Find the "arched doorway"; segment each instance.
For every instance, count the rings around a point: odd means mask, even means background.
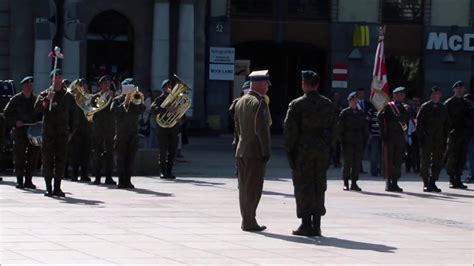
[[[318,72],[325,81],[326,52],[312,45],[299,43],[278,43],[271,41],[257,41],[255,42],[249,42],[236,45],[236,59],[245,60],[250,60],[250,70],[269,69],[271,78],[272,86],[268,93],[271,99],[270,104],[270,108],[273,120],[272,131],[278,133],[282,131],[283,122],[289,102],[302,94],[301,87],[301,70],[311,69]]]
[[[126,77],[133,76],[133,66],[134,60],[133,55],[134,51],[133,42],[133,28],[128,18],[116,11],[110,10],[101,13],[94,17],[88,27],[87,44],[87,77],[90,82],[97,81],[100,76],[105,75],[110,75],[116,80],[120,80]]]

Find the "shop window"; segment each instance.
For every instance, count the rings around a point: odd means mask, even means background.
[[[423,23],[423,8],[424,0],[382,0],[382,22],[411,23]]]
[[[306,18],[319,19],[326,20],[330,18],[330,0],[288,0],[288,17],[295,18]]]
[[[231,0],[231,15],[263,15],[272,16],[274,8],[273,9],[274,0]]]

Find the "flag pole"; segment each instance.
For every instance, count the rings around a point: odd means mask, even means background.
[[[55,79],[56,75],[56,71],[54,71],[57,67],[58,59],[60,55],[61,49],[57,46],[55,46],[54,51],[54,65],[53,70],[52,85],[52,89],[54,93]],[[50,99],[49,104],[49,111],[53,110],[52,109],[52,105],[53,99]]]

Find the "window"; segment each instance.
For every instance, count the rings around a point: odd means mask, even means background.
[[[232,0],[231,5],[231,13],[234,15],[266,15],[270,16],[273,15],[273,0]]]
[[[330,19],[330,0],[288,0],[288,16],[295,18],[305,18],[326,19]]]
[[[423,0],[382,0],[382,22],[394,22],[417,23],[423,23]]]

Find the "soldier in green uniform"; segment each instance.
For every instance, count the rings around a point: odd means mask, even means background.
[[[241,229],[245,231],[262,231],[267,228],[258,224],[256,218],[256,212],[262,193],[266,165],[270,158],[271,154],[269,113],[267,104],[264,99],[270,85],[268,70],[255,71],[250,74],[251,87],[249,93],[242,96],[235,106],[235,134],[237,142],[235,153],[235,157],[237,161],[239,185],[239,201],[242,220]]]
[[[92,138],[91,140],[92,130],[92,123],[88,121],[82,109],[80,108],[76,108],[77,127],[73,134],[71,139],[70,158],[70,162],[72,170],[72,180],[74,181],[78,180],[79,175],[81,182],[90,182],[91,180],[88,175],[89,164],[91,152],[91,146]],[[79,80],[79,82],[82,86],[85,91],[89,93],[87,83],[87,82],[84,78]],[[80,167],[80,173],[78,172]]]
[[[242,86],[242,90],[241,95],[233,100],[229,108],[229,115],[231,118],[233,122],[234,120],[235,110],[235,106],[238,101],[243,95],[247,94],[250,88],[250,81],[245,81]],[[233,151],[235,154],[235,151],[237,143],[237,137],[234,130],[234,137],[232,143]],[[237,164],[237,160],[235,164],[236,166],[236,176],[238,175]]]
[[[446,170],[450,178],[450,188],[457,189],[465,189],[468,187],[462,183],[461,179],[462,173],[466,163],[467,155],[467,148],[469,140],[469,128],[473,125],[470,125],[469,113],[470,111],[470,102],[464,98],[464,85],[462,81],[456,81],[452,87],[455,94],[444,102],[447,109],[451,123],[450,124],[447,147],[447,161]]]
[[[333,140],[333,135],[337,121],[337,113],[335,105],[328,99],[318,92],[320,81],[319,75],[311,70],[302,71],[302,88],[304,95],[292,101],[289,105],[284,123],[285,146],[292,174],[296,204],[297,217],[302,219],[302,223],[297,230],[293,231],[293,235],[316,236],[321,236],[321,216],[325,215],[325,193],[327,186],[326,172],[329,166],[330,150]]]
[[[94,170],[95,179],[94,184],[99,185],[101,182],[102,171],[102,165],[103,167],[105,178],[105,185],[116,185],[116,182],[112,179],[113,163],[113,151],[115,130],[114,117],[110,107],[110,104],[100,111],[94,114],[93,118],[92,129],[93,161],[95,165]],[[106,75],[99,78],[99,85],[100,91],[95,96],[97,97],[101,95],[108,94],[113,95],[113,93],[110,89],[111,83],[111,77]]]
[[[158,125],[159,154],[160,176],[161,179],[169,179],[171,180],[176,178],[172,172],[177,150],[178,142],[179,127],[179,123],[176,123],[173,127],[167,128],[162,127]],[[151,110],[155,117],[157,114],[161,114],[167,111],[173,112],[172,109],[161,108],[161,105],[171,92],[173,88],[170,80],[167,79],[162,82],[162,94],[156,98],[153,102],[151,106]]]
[[[424,103],[420,108],[417,115],[417,120],[416,131],[418,135],[420,145],[421,161],[421,167],[420,172],[423,182],[423,192],[442,192],[436,185],[436,182],[442,169],[443,165],[442,161],[449,127],[449,118],[447,110],[444,104],[440,102],[442,95],[441,89],[437,86],[431,87],[431,93],[430,100]]]
[[[37,122],[41,120],[41,114],[35,112],[34,105],[37,97],[33,93],[33,86],[34,80],[32,76],[27,76],[21,80],[22,91],[12,97],[6,106],[4,112],[9,127],[13,127],[14,157],[15,173],[17,180],[17,188],[23,188],[36,189],[36,186],[32,182],[32,177],[38,165],[39,154],[40,150],[39,147],[32,145],[28,139],[27,133],[28,129],[28,124]]]
[[[392,192],[403,192],[403,189],[398,186],[398,181],[401,176],[401,166],[404,160],[406,143],[406,132],[409,115],[407,108],[403,103],[405,96],[405,87],[398,87],[393,92],[394,101],[390,101],[378,114],[378,119],[380,127],[382,140],[384,145],[384,158],[386,170],[386,185],[385,190]]]
[[[132,189],[135,187],[131,182],[131,178],[133,171],[135,158],[138,148],[138,124],[139,116],[145,111],[146,107],[144,103],[144,99],[136,100],[132,99],[133,93],[123,94],[122,94],[114,98],[111,107],[115,115],[116,125],[116,144],[117,169],[119,177],[118,188],[125,188]],[[133,80],[131,78],[123,80],[122,85],[128,85],[133,84]]]
[[[75,130],[74,119],[76,104],[73,96],[65,91],[62,85],[62,81],[63,77],[61,69],[54,69],[49,76],[53,77],[55,75],[53,83],[55,87],[51,87],[39,94],[35,103],[35,111],[43,113],[42,155],[43,170],[46,186],[46,191],[45,196],[54,196],[64,197],[65,195],[61,189],[61,182],[64,172],[67,154],[68,144],[71,134]],[[54,189],[53,191],[51,182],[54,177]]]
[[[339,116],[338,134],[341,141],[344,154],[344,165],[342,173],[344,185],[343,186],[343,190],[347,191],[348,190],[361,191],[361,188],[357,184],[363,155],[363,151],[368,139],[369,133],[368,125],[365,118],[365,112],[358,108],[357,92],[351,92],[347,99],[350,106],[342,110]],[[351,179],[351,185],[349,188],[349,179]]]

